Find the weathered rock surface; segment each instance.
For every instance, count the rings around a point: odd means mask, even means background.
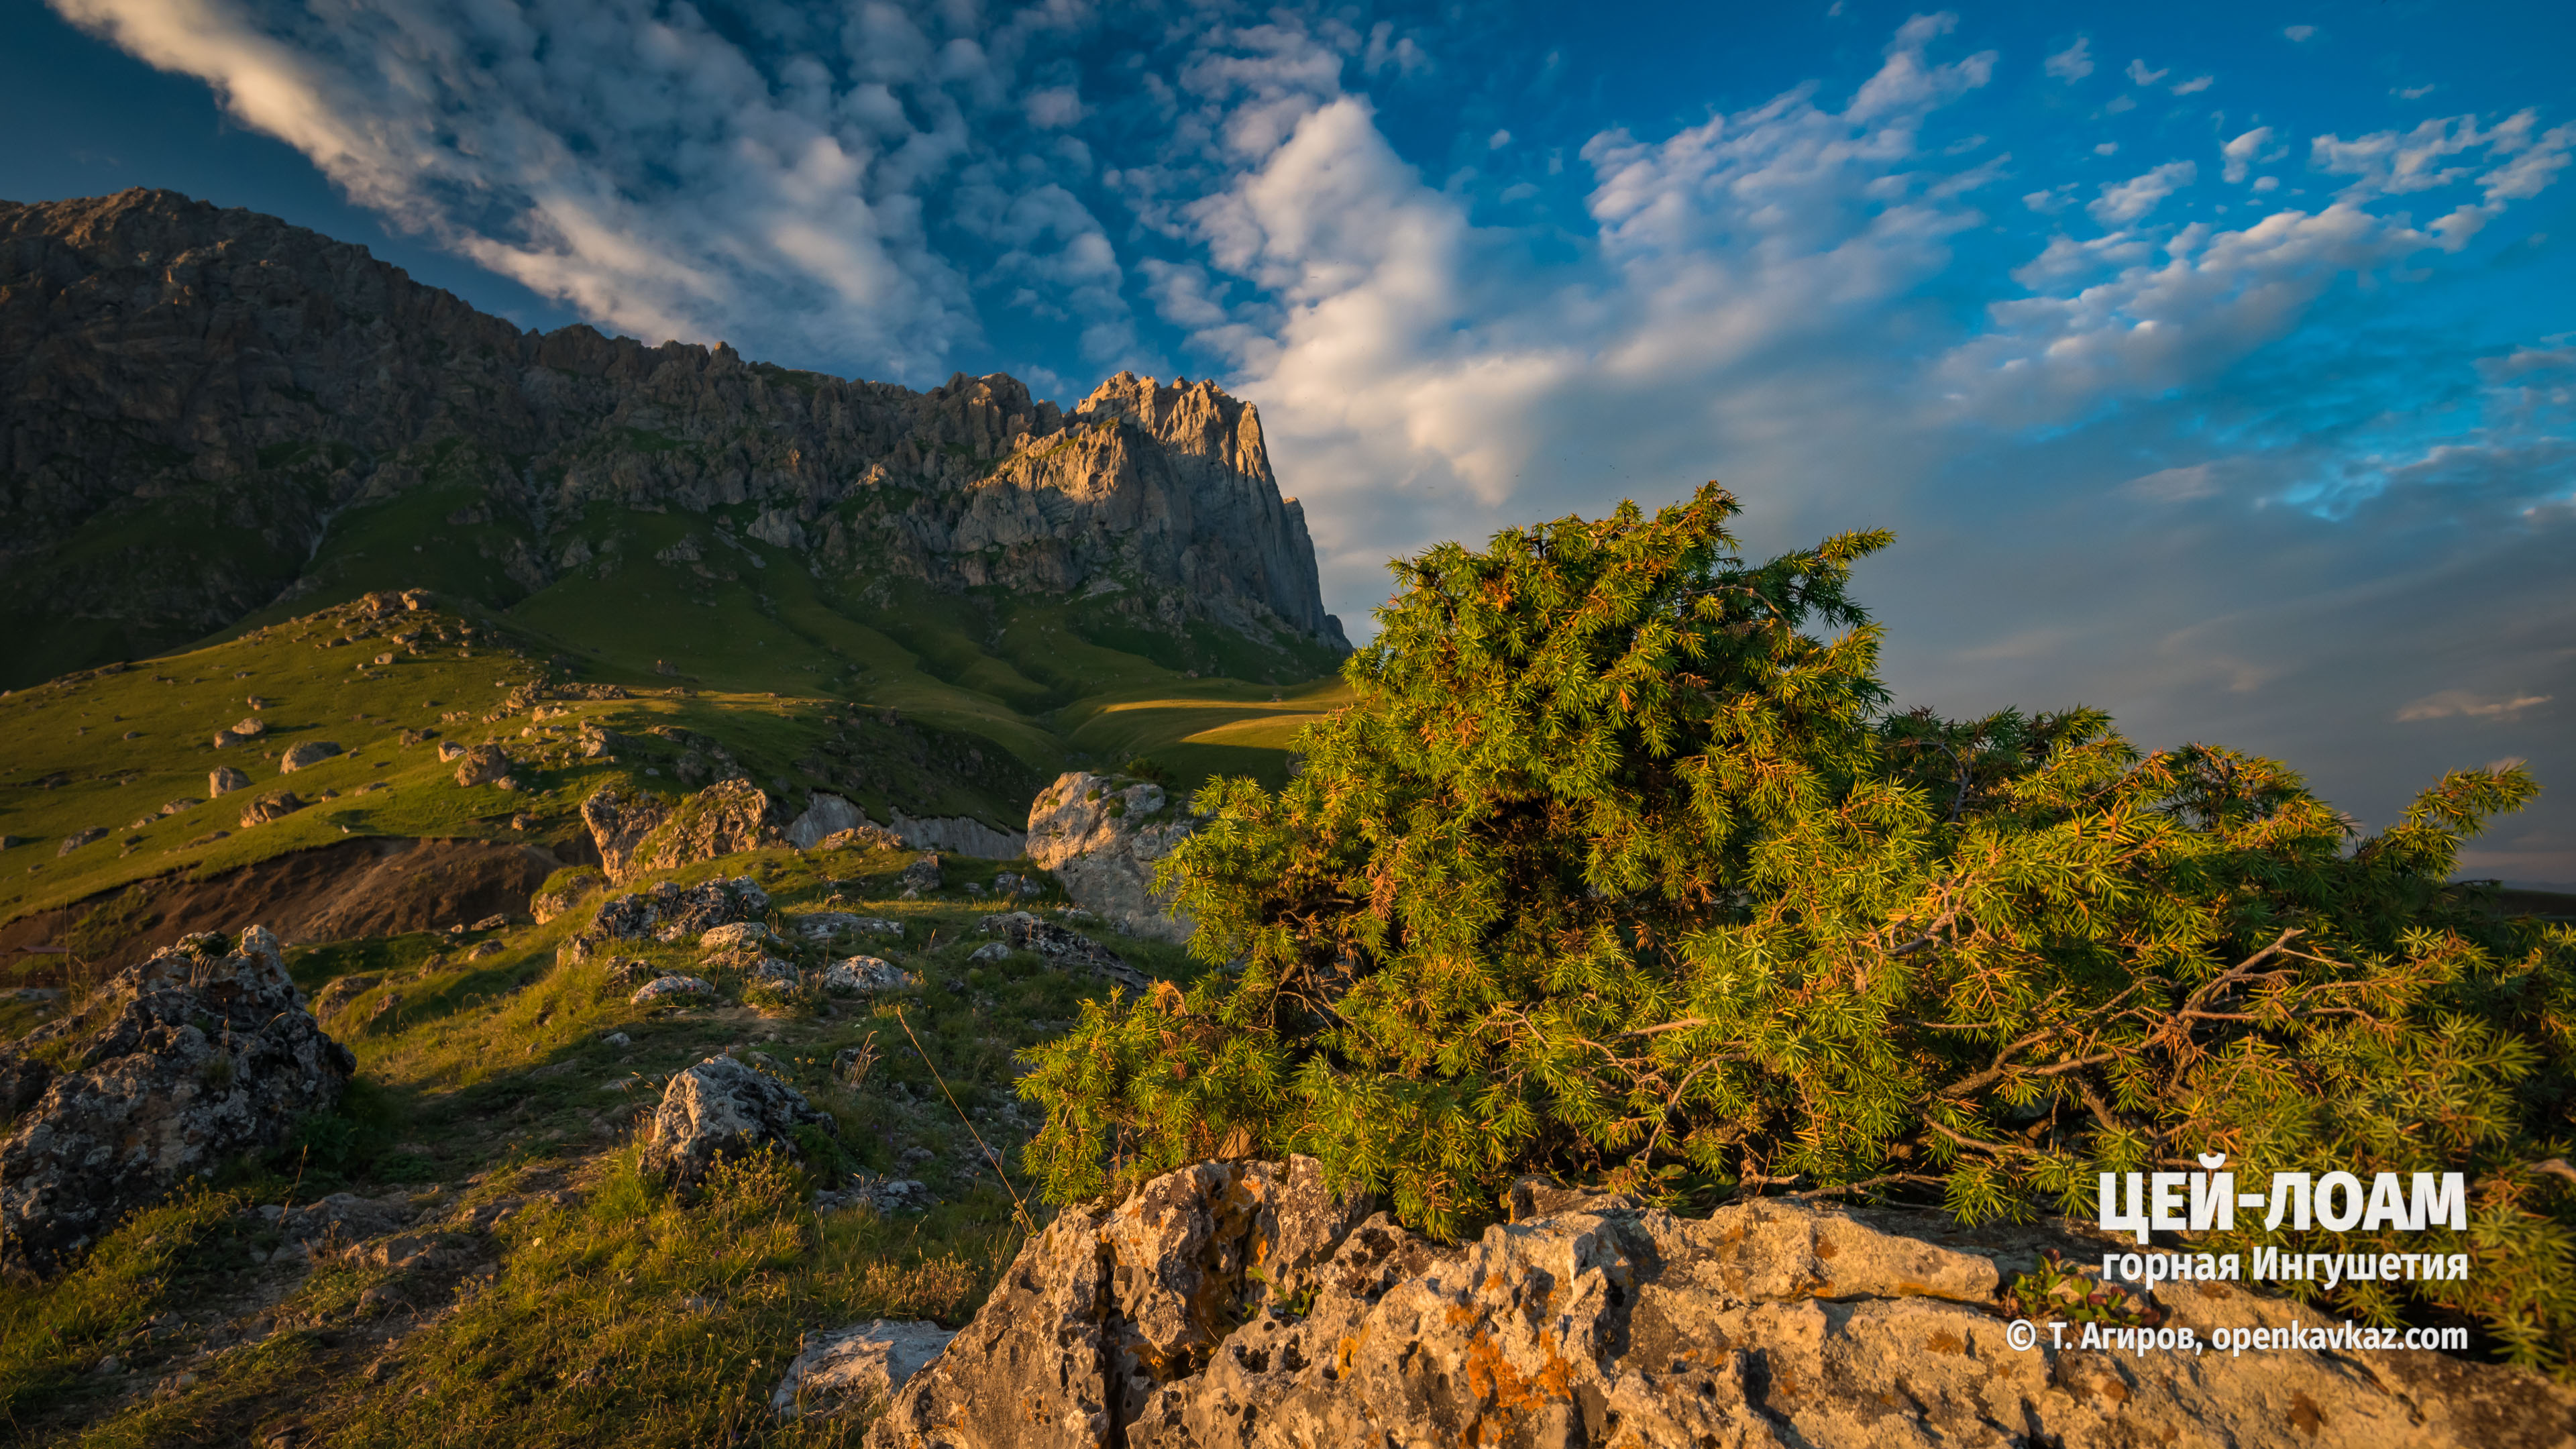
[[[760,946],[777,938],[766,925],[756,920],[746,920],[713,927],[701,933],[698,943],[701,952],[727,951]]]
[[[248,1151],[282,1143],[302,1115],[332,1107],[355,1069],[354,1057],[323,1034],[286,970],[274,935],[254,925],[234,943],[212,935],[194,937],[118,974],[77,1013],[46,1024],[0,1054],[0,1093],[16,1110],[0,1148],[0,1263],[49,1272],[123,1217],[187,1177]]]
[[[1916,1212],[1837,1210],[1772,1199],[1726,1207],[1703,1221],[1561,1190],[1516,1193],[1523,1216],[1464,1246],[1440,1247],[1322,1193],[1303,1164],[1208,1163],[1157,1179],[1121,1207],[1070,1210],[1025,1247],[978,1318],[899,1392],[868,1440],[873,1449],[1050,1449],[1118,1443],[1134,1449],[1330,1449],[1354,1445],[1679,1446],[2085,1445],[2400,1446],[2518,1449],[2576,1441],[2576,1391],[2523,1372],[2420,1352],[2139,1352],[2083,1348],[2078,1324],[2061,1348],[2043,1325],[2031,1350],[2012,1348],[1996,1293],[2042,1251],[2086,1246],[2043,1229],[1965,1230]],[[2196,1331],[2317,1323],[2317,1309],[2208,1282],[2163,1294],[2164,1326]]]
[[[313,766],[342,753],[342,748],[336,742],[320,741],[308,741],[289,746],[280,759],[280,773],[290,773]]]
[[[718,505],[757,504],[749,535],[829,574],[1108,598],[1139,627],[1173,631],[1202,618],[1263,638],[1347,645],[1322,604],[1303,510],[1279,493],[1254,410],[1204,382],[1180,387],[1121,373],[1068,413],[1007,376],[956,377],[930,393],[749,363],[729,348],[608,338],[583,325],[541,335],[484,314],[347,244],[244,210],[221,210],[169,192],[136,190],[105,198],[0,207],[0,471],[23,479],[0,499],[0,612],[120,620],[129,654],[204,636],[331,564],[310,562],[334,511],[470,479],[480,495],[454,516],[515,590],[614,568],[617,555],[577,528],[590,505],[643,506],[701,519]],[[42,654],[59,640],[0,639],[0,676],[38,677],[91,661]],[[135,519],[126,552],[74,557],[67,549],[84,524],[111,511]],[[179,533],[179,521],[209,516],[226,526]]]
[[[965,817],[924,818],[907,816],[899,810],[891,812],[892,830],[902,844],[919,849],[986,859],[1011,860],[1025,854],[1026,836],[1020,832],[997,829]]]
[[[982,929],[1001,938],[1011,949],[1033,951],[1059,969],[1084,970],[1141,994],[1151,986],[1150,979],[1103,946],[1074,931],[1027,912],[1012,912],[986,917]]]
[[[670,942],[696,937],[723,925],[762,921],[770,907],[770,897],[748,876],[706,881],[685,887],[665,880],[648,890],[613,897],[601,905],[588,934],[600,940],[651,939]]]
[[[789,928],[796,934],[810,941],[823,941],[842,934],[856,934],[899,940],[904,936],[904,927],[900,922],[878,917],[860,916],[846,912],[822,911],[795,918]]]
[[[223,766],[209,772],[209,796],[214,797],[250,788],[253,782],[250,776],[235,767]]]
[[[835,1330],[806,1334],[771,1399],[773,1411],[782,1419],[840,1412],[885,1399],[944,1348],[956,1333],[925,1321],[893,1321],[879,1319]]]
[[[811,796],[807,808],[786,826],[783,833],[787,842],[801,850],[814,849],[829,837],[852,831],[869,823],[866,813],[853,803],[836,794],[817,792]]]
[[[602,877],[594,872],[584,870],[547,884],[529,897],[529,912],[538,924],[544,924],[571,912],[583,901],[598,892],[602,884]]]
[[[308,804],[291,791],[279,791],[247,803],[239,816],[239,825],[245,829],[279,819],[305,808]]]
[[[454,778],[459,787],[472,787],[496,782],[512,774],[513,761],[499,745],[486,743],[469,746],[459,752]]]
[[[822,983],[827,991],[843,994],[869,994],[918,986],[918,978],[881,958],[870,956],[856,956],[828,964],[824,969]]]
[[[791,1087],[735,1058],[723,1055],[708,1058],[674,1076],[648,1126],[645,1138],[645,1166],[683,1188],[699,1184],[719,1160],[750,1155],[772,1145],[795,1153],[794,1133],[802,1126],[837,1136],[837,1124]]]
[[[905,867],[898,877],[898,884],[912,892],[933,891],[941,889],[944,882],[940,859],[936,854],[924,854]]]
[[[1037,795],[1030,808],[1027,853],[1039,866],[1052,872],[1074,902],[1112,922],[1128,934],[1184,943],[1194,933],[1194,921],[1168,914],[1169,895],[1153,889],[1156,864],[1190,834],[1194,824],[1186,811],[1173,808],[1164,790],[1154,783],[1069,771]]]
[[[638,875],[716,859],[724,855],[787,843],[786,828],[793,822],[774,798],[743,779],[721,781],[672,805],[647,794],[626,794],[609,787],[593,794],[581,808],[610,882],[619,884]]]

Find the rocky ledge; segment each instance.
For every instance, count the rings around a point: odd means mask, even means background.
[[[978,1317],[900,1387],[867,1439],[871,1449],[1344,1449],[1348,1446],[1847,1446],[1932,1444],[2540,1447],[2576,1441],[2576,1392],[2536,1376],[2425,1352],[2178,1352],[2093,1349],[2010,1343],[1998,1291],[2044,1251],[2081,1252],[2089,1245],[2040,1229],[1967,1231],[1923,1214],[1828,1209],[1775,1199],[1730,1206],[1701,1221],[1531,1183],[1514,1192],[1514,1219],[1459,1247],[1429,1242],[1325,1188],[1314,1162],[1206,1163],[1154,1180],[1124,1205],[1068,1210],[1024,1248]],[[2175,1330],[2315,1325],[2318,1309],[2213,1282],[2170,1293],[2149,1309]]]

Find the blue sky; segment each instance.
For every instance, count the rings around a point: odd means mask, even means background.
[[[1901,697],[1951,711],[2100,704],[2146,746],[2208,739],[2278,757],[2374,826],[2445,768],[2527,757],[2551,793],[2481,843],[2468,868],[2525,882],[2576,882],[2576,177],[2576,12],[2563,5],[1872,6],[1241,6],[652,4],[635,1],[0,0],[0,195],[23,201],[157,184],[271,212],[354,241],[523,324],[729,341],[758,359],[925,385],[956,371],[1009,371],[1069,403],[1116,369],[1215,378],[1260,405],[1282,484],[1308,504],[1330,605],[1356,624],[1385,593],[1385,558],[1540,517],[1678,497],[1712,476],[1739,490],[1756,550],[1884,524],[1901,540],[1863,574]]]

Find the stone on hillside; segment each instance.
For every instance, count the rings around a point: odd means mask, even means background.
[[[757,921],[737,921],[711,928],[701,933],[697,944],[703,953],[755,947],[776,938],[765,924]]]
[[[770,899],[749,876],[707,881],[685,887],[666,880],[649,889],[613,897],[599,907],[592,929],[600,938],[614,940],[652,939],[670,943],[701,935],[720,925],[761,920],[770,909]]]
[[[247,717],[230,727],[230,732],[237,737],[243,739],[253,738],[266,734],[267,728],[264,720],[255,715]]]
[[[855,933],[899,940],[905,932],[901,923],[881,918],[860,916],[844,912],[824,911],[795,919],[790,929],[809,940],[824,940],[843,933]]]
[[[472,787],[496,782],[508,776],[514,763],[500,746],[487,743],[467,747],[460,755],[454,777],[459,787]]]
[[[582,758],[595,760],[609,758],[625,743],[623,736],[600,725],[594,721],[584,721],[578,737],[578,749]]]
[[[1282,1176],[1294,1195],[1300,1164],[1206,1163],[1150,1181],[1125,1205],[1070,1209],[1026,1245],[976,1320],[899,1390],[867,1440],[872,1449],[1045,1449],[1115,1442],[1139,1449],[1368,1444],[1875,1446],[1997,1443],[2435,1446],[2459,1449],[2567,1443],[2576,1432],[2576,1390],[2527,1372],[2414,1350],[2354,1356],[2300,1347],[2241,1355],[2081,1347],[2081,1324],[2017,1350],[1996,1296],[2002,1283],[2051,1251],[2083,1262],[2099,1246],[2039,1227],[1963,1229],[1939,1214],[1818,1207],[1776,1198],[1735,1204],[1699,1220],[1559,1188],[1516,1194],[1533,1215],[1490,1227],[1473,1244],[1439,1246],[1323,1193],[1311,1172],[1305,1210],[1272,1209]],[[2163,1327],[2196,1333],[2317,1323],[2317,1307],[2207,1281],[2160,1294]]]
[[[795,1131],[806,1126],[837,1137],[837,1124],[788,1085],[732,1057],[718,1055],[674,1075],[645,1133],[645,1167],[683,1189],[701,1183],[718,1160],[751,1155],[770,1145],[796,1152]]]
[[[834,1330],[806,1334],[772,1397],[773,1412],[784,1421],[807,1415],[821,1416],[884,1401],[910,1377],[939,1354],[956,1334],[929,1322],[876,1320]]]
[[[280,762],[281,773],[290,773],[313,766],[342,753],[341,747],[332,741],[308,741],[293,745],[284,752]]]
[[[909,890],[923,892],[940,890],[943,882],[940,858],[935,854],[924,854],[905,868],[898,877],[898,883]]]
[[[1167,812],[1168,798],[1159,784],[1069,771],[1035,797],[1029,813],[1028,856],[1051,873],[1076,903],[1099,914],[1128,934],[1184,943],[1194,931],[1194,922],[1165,913],[1171,897],[1154,891],[1155,865],[1190,835],[1193,825],[1186,811]]]
[[[192,798],[182,798],[166,802],[158,810],[158,815],[164,818],[176,816],[205,802]]]
[[[48,1023],[0,1053],[0,1074],[19,1109],[0,1148],[0,1263],[48,1272],[179,1180],[284,1141],[301,1116],[333,1106],[356,1066],[349,1052],[323,1035],[285,968],[275,936],[254,925],[233,944],[214,934],[195,935],[120,973],[73,1014]]]
[[[616,884],[651,871],[674,869],[734,853],[783,844],[788,817],[774,799],[745,779],[724,780],[671,805],[649,795],[604,788],[584,802],[583,814],[610,880]]]
[[[793,964],[775,957],[763,955],[750,966],[746,973],[752,984],[776,990],[793,990],[802,983],[802,975]]]
[[[239,769],[229,766],[224,766],[211,771],[208,778],[210,798],[250,788],[253,783],[252,778]]]
[[[1025,912],[1014,911],[987,917],[981,927],[986,933],[1000,935],[1010,948],[1035,952],[1056,968],[1085,970],[1140,993],[1150,988],[1151,980],[1108,949],[1074,931]]]
[[[717,988],[702,978],[676,974],[666,974],[653,979],[634,992],[629,1004],[641,1006],[657,1003],[676,1003],[687,999],[714,996]]]
[[[830,963],[823,971],[823,986],[826,991],[843,994],[869,994],[918,986],[918,978],[880,958],[862,955]]]
[[[969,955],[969,961],[977,963],[1005,960],[1011,953],[1012,948],[1005,943],[996,941],[979,947]]]
[[[308,804],[291,791],[280,791],[260,798],[245,805],[239,818],[240,827],[245,829],[279,819],[305,808]]]
[[[451,740],[442,740],[437,747],[439,758],[442,763],[451,762],[463,756],[467,748],[464,744]]]
[[[102,839],[111,832],[105,827],[90,827],[63,838],[57,852],[58,856],[67,855],[79,848]]]

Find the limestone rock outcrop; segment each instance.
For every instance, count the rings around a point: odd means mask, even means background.
[[[0,1094],[14,1110],[0,1146],[0,1264],[48,1272],[183,1178],[284,1140],[303,1116],[334,1106],[356,1066],[350,1052],[324,1035],[285,968],[275,936],[254,925],[233,942],[212,934],[193,936],[118,974],[75,1013],[48,1023],[0,1053]]]
[[[749,1155],[771,1145],[795,1153],[797,1129],[806,1128],[837,1136],[837,1123],[787,1084],[732,1056],[718,1055],[679,1072],[672,1078],[645,1132],[645,1166],[683,1189],[700,1184],[719,1160]]]
[[[1084,971],[1140,994],[1151,988],[1152,981],[1113,952],[1077,932],[1022,910],[986,916],[981,929],[1002,939],[996,945],[1033,952],[1057,969]]]
[[[1194,921],[1167,913],[1169,894],[1154,890],[1155,865],[1191,833],[1193,819],[1155,783],[1070,771],[1038,794],[1030,808],[1027,853],[1039,866],[1052,872],[1074,902],[1130,934],[1183,943],[1194,933]]]
[[[581,810],[610,882],[620,884],[641,874],[712,860],[728,854],[786,843],[791,817],[775,799],[744,779],[724,780],[671,804],[651,795],[604,788],[585,800]]]
[[[784,1420],[811,1414],[832,1414],[884,1400],[943,1349],[956,1334],[929,1322],[877,1320],[806,1335],[771,1398],[773,1412]]]
[[[748,876],[706,881],[685,887],[665,880],[651,889],[617,896],[602,903],[587,934],[606,941],[650,939],[665,942],[695,939],[721,926],[762,921],[770,907],[770,897]]]
[[[2321,1446],[2517,1449],[2576,1441],[2576,1391],[2533,1374],[2414,1350],[2356,1354],[2299,1347],[2242,1353],[2085,1348],[2080,1323],[2016,1348],[1997,1291],[2045,1250],[2080,1253],[2087,1245],[2040,1228],[1966,1230],[1924,1213],[1821,1208],[1775,1198],[1731,1205],[1700,1221],[1563,1190],[1516,1193],[1522,1216],[1465,1245],[1440,1246],[1325,1193],[1307,1164],[1206,1163],[1153,1180],[1125,1205],[1068,1210],[1024,1248],[978,1317],[899,1391],[867,1441],[872,1449],[1285,1449],[1351,1445],[1790,1446],[1835,1449],[1976,1444]],[[2319,1309],[2217,1282],[2165,1289],[2161,1324],[2209,1343],[2214,1329],[2318,1327]]]
[[[346,244],[247,210],[218,208],[168,191],[132,190],[114,196],[0,207],[0,476],[21,479],[0,496],[0,609],[117,621],[128,653],[202,637],[328,570],[332,515],[384,503],[426,486],[474,488],[446,531],[493,566],[497,606],[576,573],[605,578],[622,552],[582,520],[593,505],[666,511],[697,521],[684,543],[707,572],[759,567],[753,549],[786,550],[828,576],[1091,597],[1131,626],[1178,636],[1189,621],[1212,620],[1257,641],[1347,650],[1338,622],[1324,612],[1303,510],[1279,492],[1255,410],[1212,386],[1118,375],[1068,412],[1008,376],[956,377],[930,392],[749,362],[729,348],[606,337],[586,326],[527,333]],[[30,640],[0,640],[0,683],[77,666]],[[93,518],[132,518],[124,551],[73,555],[70,544]],[[710,510],[743,503],[757,508],[740,536]],[[211,515],[223,529],[181,528]]]

